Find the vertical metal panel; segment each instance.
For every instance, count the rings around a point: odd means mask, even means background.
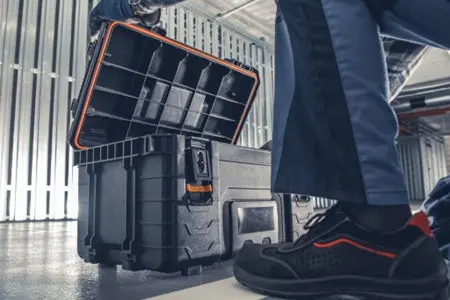
[[[420,146],[421,152],[420,154],[422,165],[425,197],[429,194],[439,179],[447,174],[445,166],[445,150],[444,139],[441,137],[435,136],[436,130],[423,121],[417,121],[416,123],[417,131],[420,136]]]
[[[260,74],[261,81],[266,84],[261,85],[260,89],[264,89],[264,94],[263,98],[264,104],[264,117],[263,119],[267,121],[263,126],[265,134],[265,140],[264,142],[272,139],[273,112],[273,101],[274,95],[273,90],[273,77],[274,73],[271,64],[272,59],[273,55],[267,51],[263,51],[263,63],[262,68]]]
[[[424,200],[440,178],[446,175],[445,154],[445,149],[444,140],[442,137],[431,135],[436,131],[423,122],[418,122],[413,126],[419,137],[401,137],[398,146],[400,159],[405,175],[405,179],[408,189],[410,200],[415,201],[422,201]]]
[[[16,111],[15,111],[13,155],[13,174],[11,185],[11,198],[12,204],[10,214],[16,220],[25,220],[28,214],[27,210],[32,197],[33,192],[29,189],[32,182],[29,177],[31,173],[30,162],[30,149],[33,145],[32,140],[30,142],[30,137],[34,128],[31,124],[32,119],[34,119],[34,90],[36,75],[33,71],[34,67],[36,41],[38,1],[24,1],[20,6],[21,11],[19,19],[26,20],[29,25],[23,24],[20,29],[20,38],[15,42],[20,43],[19,56],[16,62],[18,64],[17,89],[14,98]]]
[[[193,13],[189,11],[186,12],[187,19],[186,32],[187,38],[186,43],[191,46],[199,48],[195,43],[196,34],[195,30],[194,19]]]
[[[38,58],[39,62],[37,67],[39,71],[39,75],[38,84],[39,88],[37,94],[36,110],[34,143],[36,150],[33,173],[35,182],[35,197],[33,203],[33,213],[29,218],[39,219],[43,219],[47,217],[50,198],[49,181],[51,167],[50,154],[50,129],[53,125],[50,118],[52,111],[50,107],[54,85],[54,78],[51,76],[53,60],[55,27],[56,16],[55,12],[56,0],[45,0],[42,9],[41,31],[38,49]]]
[[[12,150],[14,143],[14,130],[10,130],[14,123],[15,117],[15,105],[14,100],[16,92],[18,68],[16,61],[17,41],[21,38],[17,36],[20,32],[19,15],[19,1],[2,1],[2,11],[6,13],[2,17],[3,29],[0,33],[0,37],[3,41],[3,46],[0,50],[3,52],[1,56],[2,60],[0,82],[0,111],[3,115],[0,119],[0,144],[1,148],[0,155],[0,202],[2,207],[0,210],[0,220],[7,219],[11,211],[15,210],[13,201],[11,201],[11,188],[13,163]]]
[[[405,175],[405,180],[408,190],[410,200],[416,201],[423,200],[424,196],[423,177],[421,161],[420,153],[421,153],[419,139],[410,139],[399,142],[397,146],[399,154],[401,165]]]
[[[265,105],[264,101],[265,91],[263,85],[260,92],[257,95],[254,105],[256,113],[257,118],[256,119],[255,127],[257,139],[256,147],[260,147],[267,141],[267,137],[265,136],[264,125],[264,120],[268,121],[264,117],[264,111]],[[260,47],[255,47],[256,53],[255,64],[260,71],[263,72],[263,56],[264,49]]]
[[[3,121],[8,119],[3,116],[0,120],[0,221],[6,218],[6,173],[6,167],[3,166],[6,160],[5,158],[6,154],[7,145],[5,142],[6,131],[5,128],[5,121]],[[8,68],[5,68],[5,57],[6,53],[5,49],[5,45],[7,34],[7,28],[8,2],[3,0],[0,4],[0,99],[1,99],[5,99],[4,90],[1,85],[5,85],[3,78],[6,74]],[[5,108],[7,101],[1,100],[0,103],[0,112],[6,112]]]
[[[174,38],[181,42],[185,43],[187,42],[186,33],[186,14],[185,9],[180,7],[181,8],[177,8],[177,16],[176,20],[177,24],[177,31],[178,35],[175,37]]]
[[[247,122],[245,124],[244,131],[245,129],[245,134],[241,137],[242,141],[242,145],[247,146],[251,146],[252,135],[249,124],[252,120],[251,119],[251,114],[249,114],[247,118]],[[251,50],[250,51],[251,46],[250,43],[245,43],[244,46],[244,63],[246,64],[250,64],[251,60],[251,54],[250,56]]]
[[[251,146],[255,148],[262,146],[263,145],[259,143],[258,139],[260,135],[257,129],[258,116],[257,115],[259,102],[258,100],[260,93],[257,94],[255,98],[255,105],[252,106],[250,113],[250,117],[249,119],[251,120],[250,127],[253,137],[252,141],[251,142]],[[257,67],[257,50],[255,46],[256,45],[251,45],[251,65]]]

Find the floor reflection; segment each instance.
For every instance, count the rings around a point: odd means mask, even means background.
[[[0,278],[0,299],[5,300],[44,299],[48,300],[57,299],[125,299],[130,300],[148,298],[222,279],[232,276],[231,266],[227,264],[216,264],[198,276],[182,277],[178,274],[162,274],[148,271],[136,272],[123,271],[119,268],[106,268],[84,263],[78,256],[76,251],[77,247],[76,222],[50,222],[48,223],[32,223],[0,224],[0,265],[3,269]]]

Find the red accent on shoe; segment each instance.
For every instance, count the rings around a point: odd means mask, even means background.
[[[339,238],[339,239],[326,243],[319,243],[317,242],[313,244],[316,248],[330,248],[343,243],[349,244],[359,249],[372,253],[389,258],[393,259],[396,258],[396,254],[391,253],[377,250],[360,244],[360,243],[344,238]]]
[[[426,235],[432,238],[433,234],[429,225],[429,222],[427,217],[425,213],[421,211],[421,212],[416,213],[411,219],[408,224],[409,226],[413,226],[418,228]]]

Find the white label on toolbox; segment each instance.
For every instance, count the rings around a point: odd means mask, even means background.
[[[176,299],[189,300],[209,299],[220,300],[229,300],[233,299],[246,300],[261,300],[266,298],[266,297],[252,292],[239,284],[233,277],[229,279],[226,279],[179,291],[151,298],[153,300],[172,300]]]

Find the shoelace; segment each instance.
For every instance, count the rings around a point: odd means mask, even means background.
[[[305,240],[304,239],[304,238],[308,238],[313,231],[314,233],[316,228],[317,229],[323,225],[325,220],[329,217],[335,214],[336,208],[337,210],[338,205],[336,204],[324,212],[322,213],[318,213],[316,214],[307,221],[303,227],[307,232],[298,238],[294,243],[295,246],[298,242]]]

